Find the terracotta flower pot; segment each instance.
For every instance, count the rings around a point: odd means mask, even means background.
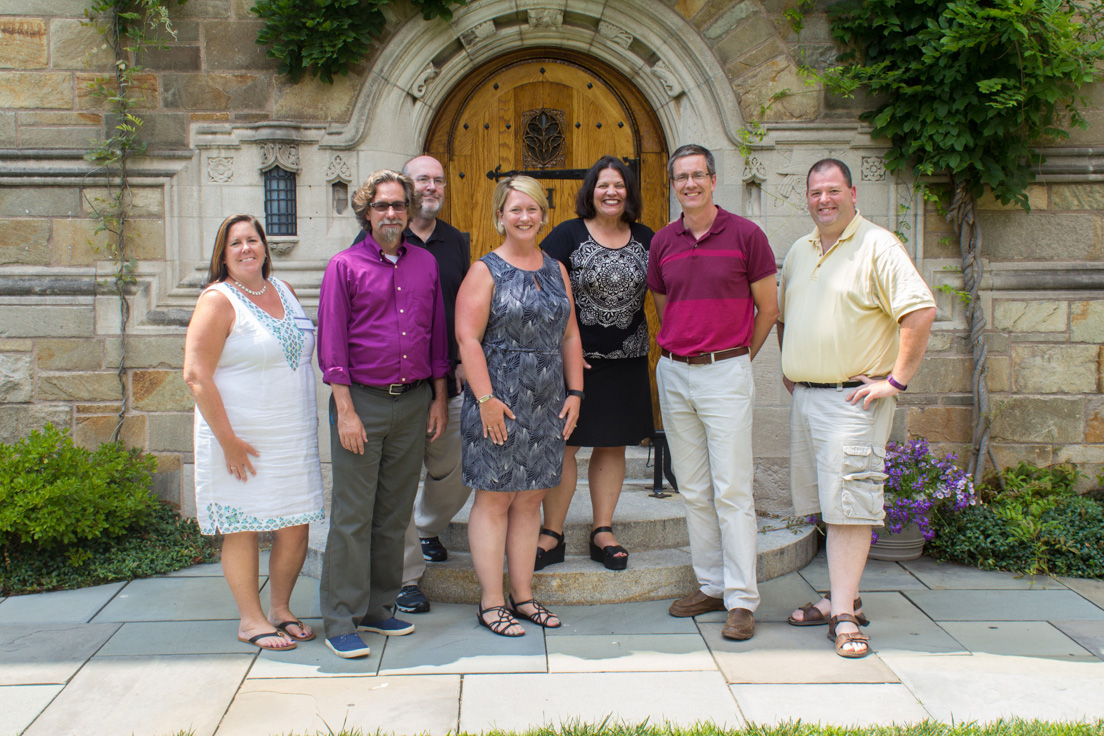
[[[872,545],[869,554],[870,559],[889,561],[907,561],[917,559],[922,555],[924,546],[926,541],[918,527],[914,524],[907,524],[898,534],[892,534],[887,527],[878,532],[878,541]]]

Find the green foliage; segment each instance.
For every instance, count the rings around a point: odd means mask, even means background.
[[[257,0],[251,11],[265,21],[256,43],[269,46],[267,56],[279,61],[279,73],[287,76],[294,82],[298,82],[306,71],[331,85],[335,75],[347,75],[351,66],[363,59],[371,49],[374,40],[379,38],[388,20],[382,10],[395,0]],[[426,21],[438,18],[447,21],[452,20],[452,7],[465,5],[468,0],[411,0]]]
[[[988,479],[979,494],[986,503],[967,509],[961,514],[940,519],[936,537],[928,546],[937,558],[970,564],[985,569],[999,569],[1031,574],[1044,574],[1104,578],[1104,503],[1098,498],[1078,495],[1072,488],[1081,475],[1073,466],[1063,465],[1041,468],[1021,462],[1017,467],[1004,470]]]
[[[885,160],[892,171],[911,167],[915,175],[949,174],[977,198],[987,186],[1002,203],[1017,202],[1027,210],[1026,186],[1043,157],[1034,149],[1044,141],[1069,138],[1068,127],[1087,125],[1078,108],[1086,103],[1077,95],[1081,87],[1099,78],[1095,64],[1104,58],[1099,19],[1104,8],[1103,1],[1017,0],[845,0],[829,8],[833,37],[844,46],[843,65],[826,70],[822,78],[829,90],[849,97],[862,86],[878,97],[877,107],[861,116],[873,126],[873,135],[890,139],[892,147]]]
[[[130,529],[124,537],[102,538],[79,545],[85,559],[82,565],[73,565],[67,548],[43,551],[22,547],[2,551],[0,558],[0,595],[13,595],[92,586],[167,573],[197,564],[218,561],[218,550],[212,538],[203,536],[194,520],[180,518],[173,509],[162,503],[153,503],[146,520]]]
[[[813,10],[815,6],[815,0],[798,0],[796,5],[787,9],[783,12],[783,16],[788,22],[791,28],[794,33],[800,34],[804,27],[804,22],[805,14]]]
[[[103,444],[93,452],[75,445],[68,433],[48,425],[44,430],[32,432],[14,444],[0,444],[0,549],[26,548],[32,551],[66,548],[70,564],[79,564],[88,558],[84,550],[76,545],[93,540],[120,536],[147,518],[153,501],[149,491],[152,473],[156,471],[156,459],[114,443]]]

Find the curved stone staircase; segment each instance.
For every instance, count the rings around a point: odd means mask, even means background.
[[[677,598],[695,590],[696,580],[691,565],[682,499],[678,492],[661,499],[652,496],[651,468],[647,466],[647,448],[628,448],[627,477],[615,516],[615,530],[619,542],[631,552],[627,570],[611,571],[589,558],[588,539],[591,526],[591,508],[588,488],[585,481],[588,452],[585,448],[579,452],[579,484],[566,524],[567,557],[564,563],[552,565],[534,574],[534,593],[543,603],[573,605]],[[450,552],[448,562],[428,564],[420,585],[431,601],[477,603],[479,591],[466,538],[470,500],[440,538]],[[816,530],[807,524],[787,525],[787,519],[759,516],[757,573],[760,581],[772,579],[805,566],[817,552]],[[304,572],[317,578],[321,569],[321,557],[328,528],[324,523],[312,525],[310,550]]]

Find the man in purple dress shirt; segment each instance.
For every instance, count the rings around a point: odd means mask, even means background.
[[[418,484],[425,442],[439,438],[447,422],[446,376],[449,370],[446,319],[436,259],[426,250],[405,245],[402,236],[415,195],[413,181],[398,172],[383,170],[373,173],[353,196],[354,210],[366,236],[331,259],[323,276],[318,309],[318,355],[324,381],[331,386],[330,424],[333,483],[330,526],[320,584],[327,647],[343,658],[367,656],[370,652],[357,630],[392,636],[413,633],[414,625],[394,618],[391,611],[402,582],[403,542]]]

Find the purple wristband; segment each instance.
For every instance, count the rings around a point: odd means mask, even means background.
[[[891,374],[887,376],[886,381],[892,386],[898,390],[902,392],[907,391],[907,385],[900,384]]]

